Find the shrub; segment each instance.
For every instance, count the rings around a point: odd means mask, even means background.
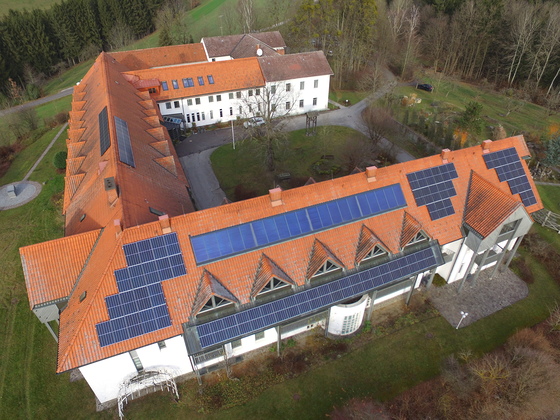
[[[444,278],[440,275],[436,273],[434,276],[432,284],[433,285],[436,287],[441,287],[446,285],[447,283]]]
[[[60,170],[66,169],[66,166],[67,152],[63,151],[60,151],[55,155],[53,163],[56,168]]]

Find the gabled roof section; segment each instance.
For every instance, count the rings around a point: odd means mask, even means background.
[[[135,75],[144,80],[157,78],[161,82],[166,81],[168,85],[168,91],[160,89],[159,93],[153,94],[153,98],[159,101],[171,99],[204,95],[264,86],[265,82],[257,58],[244,58],[236,60],[230,60],[161,68],[135,71],[126,73],[124,75]],[[183,79],[191,78],[194,86],[188,87],[184,86]],[[200,85],[197,77],[202,77],[205,85]],[[177,80],[178,88],[173,88],[172,80]],[[209,82],[208,75],[212,76],[214,83]]]
[[[523,205],[517,201],[510,195],[509,196],[484,179],[479,175],[473,171],[471,175],[465,208],[464,219],[465,224],[484,238],[486,237],[500,226],[506,218]]]
[[[240,41],[230,53],[231,57],[235,59],[249,57],[265,56],[278,55],[278,52],[269,46],[263,43],[251,35],[247,33]],[[258,54],[259,48],[261,55]]]
[[[290,284],[295,285],[295,282],[273,261],[269,257],[264,254],[262,254],[261,258],[256,274],[251,293],[251,297],[255,297],[273,277],[275,277],[285,282]]]
[[[162,212],[173,216],[194,210],[186,188],[188,184],[177,158],[173,147],[168,147],[169,153],[162,162],[156,162],[163,154],[150,145],[155,139],[150,130],[161,130],[157,108],[154,101],[134,88],[122,75],[125,68],[105,53],[101,53],[76,90],[74,99],[79,98],[86,103],[73,112],[73,117],[80,118],[83,132],[69,132],[68,147],[68,158],[71,163],[67,168],[64,205],[66,217],[65,234],[69,235],[102,228],[116,219],[120,220],[124,228],[156,220],[156,216],[149,211],[150,203],[157,203]],[[125,125],[127,129],[125,144],[117,141],[117,118],[120,125]],[[104,181],[111,177],[117,186],[111,191],[106,190]],[[170,142],[168,132],[164,129],[156,140]],[[124,156],[133,156],[134,167],[129,166],[130,159],[124,160]],[[153,116],[148,117],[145,112],[148,108],[152,110]],[[122,149],[128,142],[130,150]]]
[[[333,72],[323,52],[321,51],[293,54],[262,57],[258,58],[264,77],[267,82],[272,82],[293,79],[318,76],[333,75]]]
[[[309,263],[307,271],[307,278],[311,278],[328,259],[333,263],[340,267],[344,267],[344,265],[331,251],[328,247],[319,240],[315,239],[312,249]]]
[[[186,64],[203,62],[208,61],[204,47],[201,43],[188,44],[162,47],[118,52],[110,52],[110,56],[130,70],[137,70],[153,68]]]
[[[277,30],[269,32],[213,37],[204,37],[201,41],[204,45],[208,54],[209,58],[217,57],[230,56],[234,58],[249,57],[255,56],[256,48],[258,44],[266,55],[265,49],[267,51],[283,50],[286,46],[282,36]],[[243,55],[244,51],[249,55]]]
[[[378,245],[386,249],[386,248],[372,231],[366,226],[362,225],[360,236],[356,252],[356,258],[355,260],[356,264],[360,263],[364,258],[374,247],[374,246]]]
[[[216,278],[213,274],[206,270],[204,270],[198,286],[197,291],[192,310],[192,316],[197,314],[212,296],[216,296],[225,299],[234,303],[239,303],[239,300]]]
[[[404,248],[417,234],[423,230],[421,225],[415,218],[405,211],[404,213],[402,227],[400,242],[400,249]]]
[[[30,305],[32,309],[36,305],[67,297],[70,293],[80,272],[83,268],[90,253],[100,233],[100,229],[88,232],[20,248],[20,256],[22,263]]]

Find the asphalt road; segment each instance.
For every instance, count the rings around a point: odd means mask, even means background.
[[[71,95],[73,91],[73,87],[70,87],[59,92],[55,94],[48,96],[32,101],[10,108],[0,110],[0,117],[2,117],[19,111],[23,109],[34,107]]]

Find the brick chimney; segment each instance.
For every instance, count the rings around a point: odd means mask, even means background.
[[[114,177],[104,178],[104,185],[108,200],[111,205],[112,205],[117,201],[118,197],[118,193],[117,188]]]
[[[379,169],[375,166],[371,166],[366,168],[366,175],[368,183],[376,181],[376,177],[377,169]]]
[[[282,199],[282,189],[279,187],[269,190],[269,194],[272,206],[273,207],[279,206],[283,204]]]
[[[158,217],[159,222],[162,229],[163,234],[171,233],[170,220],[168,215],[166,214],[163,215]]]
[[[492,140],[484,140],[482,143],[483,154],[490,153],[490,145],[492,142]]]
[[[443,149],[441,152],[441,157],[444,164],[448,163],[448,160],[451,154],[451,151],[448,149]]]

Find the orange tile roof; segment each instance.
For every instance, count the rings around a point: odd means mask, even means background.
[[[200,43],[189,44],[161,47],[127,51],[107,53],[113,58],[126,67],[131,70],[137,70],[193,63],[204,62],[208,60],[204,46]]]
[[[159,79],[159,81],[166,81],[168,85],[168,91],[161,90],[151,97],[158,101],[197,96],[264,86],[265,82],[257,58],[244,58],[235,60],[230,60],[153,69],[126,72],[124,76],[138,76],[141,80],[152,79]],[[182,82],[182,78],[192,78],[195,86],[185,88]],[[198,76],[204,77],[204,85],[200,86],[198,82]],[[208,75],[213,75],[214,84],[210,84],[207,78]],[[172,80],[176,80],[178,84],[178,89],[173,89]]]

